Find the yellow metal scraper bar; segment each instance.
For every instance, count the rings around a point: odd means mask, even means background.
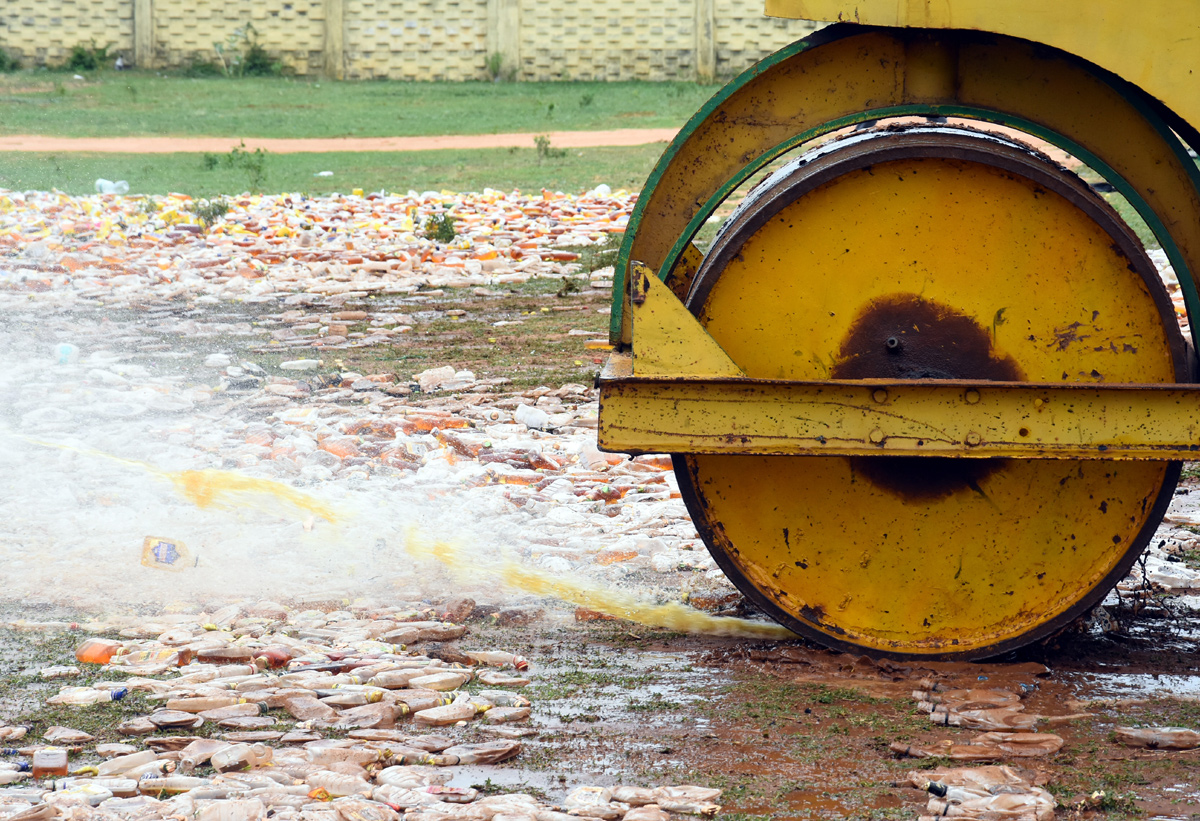
[[[1195,459],[1200,449],[1200,386],[999,383],[976,381],[911,381],[855,380],[805,382],[685,376],[640,378],[633,375],[628,356],[614,354],[600,377],[601,396],[599,442],[603,450],[631,453],[665,453],[867,456],[871,455],[994,458],[1178,460]]]
[[[995,458],[1175,460],[1194,459],[1200,451],[1200,386],[1061,383],[1047,384],[944,380],[851,380],[796,382],[748,378],[669,290],[643,263],[632,263],[629,290],[633,336],[633,354],[614,353],[600,376],[599,445],[614,452],[791,455],[872,455]]]

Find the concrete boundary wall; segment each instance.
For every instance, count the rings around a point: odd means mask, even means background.
[[[744,5],[728,0],[244,0],[238,4],[227,0],[0,0],[0,47],[26,65],[63,65],[75,44],[103,46],[144,68],[182,68],[193,62],[216,62],[215,43],[224,43],[247,23],[252,24],[263,47],[292,74],[346,79],[485,80],[497,75],[508,80],[700,80],[728,78],[779,48],[815,30],[817,23],[766,18],[759,3]]]

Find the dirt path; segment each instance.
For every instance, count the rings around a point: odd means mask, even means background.
[[[614,146],[631,146],[670,141],[676,135],[676,128],[653,129],[619,129],[603,131],[573,131],[413,137],[296,139],[241,138],[235,137],[99,137],[73,138],[26,135],[0,136],[0,151],[119,153],[173,153],[226,152],[244,143],[247,150],[261,148],[272,153],[306,153],[384,151],[417,151],[438,149],[533,148],[535,137],[545,133],[554,147],[571,148]]]

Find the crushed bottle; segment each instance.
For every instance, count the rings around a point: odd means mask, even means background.
[[[1200,748],[1200,732],[1186,728],[1168,727],[1151,727],[1147,728],[1115,727],[1116,741],[1126,746],[1150,749],[1190,750]]]

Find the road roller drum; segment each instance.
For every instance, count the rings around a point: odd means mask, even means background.
[[[1200,176],[1185,144],[1195,140],[1195,100],[1181,88],[1178,66],[1148,65],[1141,75],[1149,91],[1103,67],[1108,52],[1092,47],[1088,60],[1055,46],[1065,36],[1044,13],[1047,42],[1030,42],[1027,22],[952,1],[946,16],[894,14],[896,3],[864,4],[885,25],[836,24],[773,55],[731,82],[691,120],[660,160],[630,222],[615,276],[612,337],[616,350],[601,376],[600,442],[607,450],[672,453],[684,501],[707,547],[731,581],[767,614],[798,633],[835,647],[878,655],[981,658],[1051,635],[1097,604],[1138,559],[1163,516],[1185,460],[1200,448],[1200,399],[1191,352],[1158,271],[1127,221],[1077,173],[1083,167],[1118,193],[1159,242],[1194,312],[1193,272],[1200,261]],[[727,197],[759,178],[703,252],[692,241]],[[775,13],[847,20],[842,4],[779,1]],[[1200,34],[1200,12],[1178,3],[1181,24]],[[1119,7],[1103,4],[1096,25],[1103,31]],[[964,18],[979,23],[967,30],[949,25]],[[1113,66],[1128,71],[1130,55],[1121,54]]]

